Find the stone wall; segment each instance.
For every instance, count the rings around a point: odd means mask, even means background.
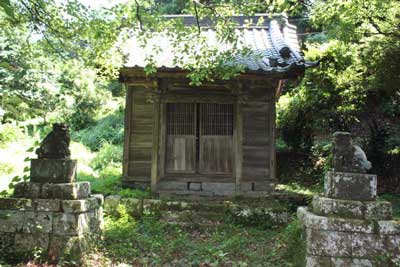
[[[83,251],[87,249],[89,244],[96,238],[100,237],[103,226],[102,211],[103,197],[100,195],[95,195],[89,196],[90,192],[90,184],[86,183],[74,184],[74,188],[84,187],[89,188],[84,195],[78,193],[75,197],[71,189],[71,184],[56,184],[59,190],[57,194],[66,198],[62,199],[24,198],[0,198],[0,247],[3,255],[0,256],[6,257],[14,254],[23,255],[28,255],[32,253],[39,252],[44,256],[54,261],[62,257],[77,259]],[[33,193],[32,189],[38,186],[31,183],[22,183],[17,185],[16,193],[19,195],[25,195],[29,198]],[[56,192],[51,184],[44,184],[38,188],[41,188],[41,196],[47,196],[52,195]]]
[[[81,259],[84,251],[101,238],[103,225],[103,214],[102,207],[104,200],[102,195],[91,195],[90,182],[76,182],[76,161],[68,159],[36,159],[31,161],[31,182],[22,182],[15,185],[13,196],[8,198],[0,198],[0,259],[17,260],[30,259],[34,255],[38,255],[52,262],[57,262],[61,259],[73,260],[78,263]]]
[[[395,266],[393,262],[400,261],[400,221],[392,220],[392,208],[390,202],[376,201],[376,176],[363,174],[329,172],[325,178],[325,188],[323,196],[314,196],[311,208],[300,207],[297,212],[299,219],[305,228],[306,250],[306,267],[384,267]]]

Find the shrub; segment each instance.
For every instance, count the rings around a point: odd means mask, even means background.
[[[90,164],[90,166],[96,170],[103,169],[105,169],[107,166],[114,165],[114,163],[121,163],[122,161],[122,147],[117,145],[113,145],[108,143],[103,143],[103,144],[99,151],[96,155],[92,160]]]
[[[21,129],[21,128],[13,124],[9,123],[8,123],[0,126],[0,147],[4,147],[7,143],[26,137]]]
[[[93,151],[98,151],[105,142],[112,144],[122,144],[123,142],[124,133],[123,110],[119,109],[113,113],[101,119],[94,125],[78,132],[73,133],[73,138],[77,141],[82,143],[87,146]]]
[[[91,185],[92,192],[96,193],[100,193],[106,195],[112,195],[117,194],[121,189],[121,181],[120,183],[121,171],[119,167],[113,166],[109,166],[104,169],[100,171],[99,178],[82,172],[78,173],[78,181],[90,181]]]
[[[305,247],[304,234],[304,230],[300,222],[296,219],[289,224],[283,231],[283,242],[287,245],[286,250],[284,253],[284,258],[291,262],[293,267],[301,267],[305,266]]]

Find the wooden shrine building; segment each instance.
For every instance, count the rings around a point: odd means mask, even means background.
[[[307,65],[300,53],[295,26],[289,25],[285,18],[269,20],[264,13],[251,18],[256,22],[263,16],[264,22],[260,25],[249,26],[242,23],[250,17],[236,16],[232,18],[239,24],[237,28],[244,43],[254,51],[255,57],[238,58],[238,62],[246,67],[246,71],[232,80],[204,83],[199,87],[190,86],[187,73],[174,63],[171,41],[165,37],[155,36],[152,41],[162,48],[160,54],[154,58],[157,72],[147,77],[144,71],[146,50],[133,39],[128,40],[125,47],[127,58],[125,66],[120,72],[120,79],[126,86],[125,139],[123,169],[123,185],[128,186],[150,185],[153,191],[163,193],[186,194],[213,196],[251,195],[256,196],[269,194],[273,191],[276,180],[275,173],[275,102],[280,93],[285,80],[301,78]],[[207,41],[215,45],[215,33],[212,27],[204,27],[203,32],[208,37]],[[183,19],[187,24],[195,23],[194,18],[190,16],[175,16],[175,19]]]

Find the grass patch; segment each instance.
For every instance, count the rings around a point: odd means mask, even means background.
[[[127,264],[123,266],[206,266],[214,267],[235,266],[255,266],[271,267],[284,266],[300,266],[292,263],[287,259],[293,260],[296,256],[287,257],[288,253],[293,253],[288,248],[288,241],[292,242],[292,251],[296,249],[299,232],[297,224],[284,229],[274,230],[262,230],[258,228],[240,226],[229,223],[224,223],[208,227],[186,227],[178,225],[173,225],[160,221],[158,217],[152,216],[145,216],[138,220],[132,219],[122,207],[117,217],[106,217],[105,241],[99,248],[96,255],[92,255],[88,259],[99,259],[99,254],[108,259],[101,262],[115,262]],[[291,235],[298,235],[294,239]]]
[[[138,198],[149,198],[151,195],[149,191],[134,189],[122,188],[121,183],[122,167],[114,164],[108,166],[104,169],[94,174],[92,173],[79,172],[77,179],[79,181],[90,181],[91,185],[92,192],[102,194],[105,196],[112,195],[119,195],[123,197]]]
[[[323,188],[322,185],[316,184],[318,185],[309,186],[305,186],[301,184],[296,182],[292,182],[292,183],[285,184],[281,184],[277,185],[276,189],[283,191],[285,191],[291,193],[299,194],[303,195],[310,196],[321,193],[323,192]]]

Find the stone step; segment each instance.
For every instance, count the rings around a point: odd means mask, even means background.
[[[22,182],[15,185],[14,192],[14,197],[19,198],[38,199],[36,198],[49,199],[56,199],[69,200],[84,199],[89,197],[91,193],[91,187],[89,182],[60,183],[46,183]]]
[[[225,215],[224,213],[212,212],[204,212],[198,211],[187,210],[183,211],[175,211],[163,213],[160,220],[169,224],[192,227],[196,226],[200,226],[207,227],[220,225],[224,221]]]
[[[312,210],[315,214],[325,216],[333,216],[347,218],[363,219],[372,220],[388,220],[392,219],[392,206],[390,202],[384,201],[365,201],[345,200],[328,198],[320,196],[314,196],[312,203]]]
[[[287,223],[289,219],[289,212],[286,206],[281,205],[275,201],[266,199],[262,199],[255,201],[252,199],[246,200],[226,201],[209,201],[181,201],[175,200],[171,201],[163,199],[146,199],[122,198],[119,196],[108,196],[105,200],[105,210],[109,213],[113,213],[118,212],[119,205],[125,206],[127,212],[134,216],[140,216],[147,212],[153,212],[163,214],[167,214],[170,212],[198,212],[213,213],[221,215],[228,213],[239,216],[261,216],[270,218],[273,221],[280,224],[283,223]]]
[[[189,197],[193,196],[195,198],[201,197],[204,198],[231,198],[236,196],[239,187],[240,191],[240,194],[249,197],[267,197],[274,193],[275,183],[267,181],[241,182],[238,188],[236,187],[236,183],[233,181],[229,182],[213,181],[205,181],[192,179],[192,180],[186,179],[188,180],[172,180],[160,181],[157,185],[157,191],[162,196],[180,196]]]

